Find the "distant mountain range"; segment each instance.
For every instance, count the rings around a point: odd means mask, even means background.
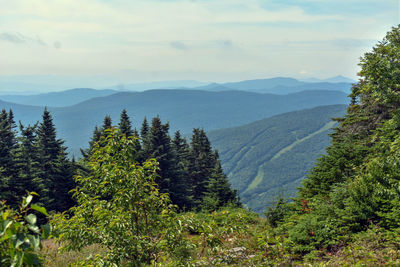
[[[121,84],[109,87],[109,88],[121,91],[142,91],[156,89],[175,89],[190,88],[194,88],[202,86],[209,84],[208,83],[191,80],[178,80],[174,81],[161,81],[155,82],[139,83],[125,84]]]
[[[329,138],[328,134],[335,123],[331,118],[342,117],[345,113],[346,105],[330,105],[282,114],[251,123],[243,126],[213,131],[208,133],[211,143],[219,152],[223,167],[233,187],[238,189],[242,200],[248,207],[259,213],[264,212],[266,207],[274,201],[278,195],[293,196],[300,183],[320,155],[325,152],[325,148],[329,145]]]
[[[328,81],[310,82],[300,81],[292,78],[278,77],[277,78],[250,80],[237,82],[223,83],[220,84],[216,83],[212,83],[205,86],[198,87],[194,88],[198,90],[219,91],[238,90],[245,91],[263,93],[277,94],[282,95],[309,90],[327,90],[340,91],[349,94],[351,87],[351,83],[347,82],[326,82]],[[329,79],[334,81],[335,78]],[[340,80],[339,78],[335,79]]]
[[[351,79],[341,76],[321,80],[321,79],[310,78],[302,81],[291,78],[280,77],[267,79],[259,79],[236,82],[218,83],[209,83],[190,80],[162,81],[139,83],[123,83],[106,87],[105,84],[108,79],[100,77],[78,78],[50,76],[24,76],[6,77],[0,76],[0,95],[24,95],[43,94],[47,92],[56,92],[70,88],[74,88],[74,85],[81,84],[86,87],[106,89],[110,89],[118,91],[142,91],[156,89],[190,89],[215,91],[238,90],[264,93],[285,94],[307,90],[336,90],[348,93],[351,86],[355,81]]]
[[[92,98],[97,97],[107,96],[119,92],[114,90],[108,89],[102,90],[98,90],[87,88],[76,88],[78,89],[73,89],[59,92],[55,92],[39,94],[29,95],[0,95],[0,99],[5,101],[10,102],[27,105],[41,106],[62,107],[74,105],[81,102],[88,100]]]
[[[206,130],[210,130],[238,126],[278,114],[322,105],[339,104],[347,104],[348,100],[345,93],[337,91],[307,91],[286,95],[263,94],[239,91],[214,92],[194,90],[151,90],[143,92],[129,92],[117,93],[106,96],[93,98],[72,106],[64,107],[50,107],[49,109],[53,115],[56,126],[60,137],[66,140],[66,144],[75,155],[79,155],[79,148],[86,147],[95,125],[101,125],[105,115],[111,115],[116,125],[121,111],[125,107],[133,121],[134,127],[139,127],[144,117],[150,118],[159,115],[163,121],[171,121],[171,131],[180,129],[183,133],[190,133],[194,127],[202,127]],[[24,124],[33,123],[41,119],[43,108],[0,101],[0,108],[13,109],[17,121],[21,120]]]
[[[306,82],[319,83],[323,82],[334,83],[350,83],[352,84],[357,82],[358,81],[339,75],[331,78],[325,79],[310,78],[302,80],[302,81]]]
[[[153,89],[168,89],[191,88],[201,86],[208,84],[207,82],[202,82],[191,80],[172,80],[151,82],[133,83],[115,83],[115,79],[103,76],[83,77],[75,76],[77,77],[43,75],[34,75],[30,76],[0,76],[0,95],[26,95],[41,94],[51,92],[58,92],[72,88],[76,88],[78,86],[88,88],[88,87],[98,89],[113,89],[119,91],[141,91]]]

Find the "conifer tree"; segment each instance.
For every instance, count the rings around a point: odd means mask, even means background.
[[[155,158],[159,165],[159,176],[156,182],[159,186],[162,193],[172,193],[171,198],[173,197],[173,192],[170,192],[170,184],[171,180],[175,175],[176,164],[172,150],[171,146],[171,142],[168,131],[169,131],[169,123],[162,124],[161,120],[158,116],[152,119],[151,129],[150,127],[148,135],[148,145],[146,153],[148,154],[149,158]]]
[[[65,148],[63,145],[63,141],[56,138],[56,130],[51,116],[46,107],[43,114],[42,120],[37,130],[38,146],[39,152],[40,174],[39,174],[47,190],[40,195],[41,199],[49,210],[53,210],[62,211],[63,208],[71,205],[72,201],[71,197],[68,198],[65,196],[69,190],[73,189],[72,184],[73,176],[73,172],[68,172],[66,167],[68,160],[66,157]]]
[[[47,192],[42,180],[39,175],[39,153],[38,148],[36,142],[36,131],[37,123],[32,126],[29,125],[25,128],[20,122],[20,135],[18,138],[18,146],[16,150],[15,157],[16,165],[18,169],[18,175],[11,182],[14,193],[18,197],[14,200],[16,205],[19,197],[27,193],[25,191],[41,193]]]
[[[133,136],[136,137],[135,142],[135,150],[139,156],[138,157],[138,161],[141,162],[140,160],[141,146],[139,139],[140,137],[139,138],[139,133],[136,128],[133,131]]]
[[[15,123],[13,119],[13,114],[11,110],[9,114],[4,108],[0,114],[0,168],[3,168],[3,176],[9,177],[16,176],[17,172],[13,158],[14,153],[17,145],[15,127]]]
[[[150,158],[151,151],[150,150],[151,146],[149,138],[149,133],[150,131],[148,122],[146,117],[145,117],[142,123],[142,125],[140,131],[141,144],[140,161],[143,162],[148,159]]]
[[[103,121],[103,124],[101,130],[103,136],[104,134],[107,129],[111,129],[112,127],[112,120],[110,116],[108,115],[106,115]]]
[[[126,137],[129,137],[133,135],[132,127],[131,126],[131,122],[126,110],[127,109],[123,109],[120,116],[120,120],[119,125],[118,124],[121,133],[124,134],[125,134]]]
[[[215,159],[216,163],[212,173],[209,181],[206,187],[206,190],[202,206],[207,210],[215,210],[228,204],[239,206],[241,205],[236,190],[232,190],[229,182],[227,177],[223,171],[221,164],[219,160],[219,155],[217,151],[215,151]]]
[[[175,175],[171,183],[171,191],[175,193],[173,195],[174,199],[171,198],[174,204],[178,205],[182,209],[191,209],[193,205],[192,194],[192,187],[190,182],[188,169],[189,167],[189,154],[190,150],[189,146],[186,141],[186,139],[182,138],[180,132],[176,131],[174,135],[174,139],[172,141],[172,146],[176,161],[176,166]]]
[[[12,180],[16,179],[17,174],[17,170],[14,158],[16,146],[16,141],[15,132],[13,129],[15,126],[12,112],[8,113],[3,109],[0,114],[0,200],[9,200],[15,197],[14,192],[12,186]]]
[[[191,185],[193,186],[193,200],[196,207],[200,206],[203,200],[204,195],[207,190],[207,186],[213,172],[216,163],[214,155],[212,151],[210,143],[203,129],[197,129],[196,127],[193,131],[192,139],[190,149],[189,162],[190,160],[189,169],[189,173]]]
[[[147,120],[146,116],[145,118],[144,116],[144,121],[143,119],[141,130],[140,136],[143,140],[146,137],[149,132],[149,126]]]
[[[102,133],[100,129],[99,129],[97,125],[96,125],[94,130],[93,133],[92,139],[91,139],[89,143],[91,149],[93,146],[93,145],[99,141],[101,137]]]

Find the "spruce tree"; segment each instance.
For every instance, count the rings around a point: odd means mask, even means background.
[[[189,172],[188,170],[190,162],[189,161],[189,155],[190,149],[187,143],[186,139],[182,138],[182,137],[179,131],[175,131],[174,138],[172,141],[172,146],[174,154],[176,161],[176,166],[175,175],[171,182],[170,191],[174,192],[173,197],[173,203],[177,205],[182,209],[191,209],[193,205],[192,192],[192,188],[191,183],[189,177]]]
[[[171,142],[168,131],[169,131],[169,123],[162,124],[161,120],[158,116],[152,119],[151,129],[150,127],[148,135],[148,146],[146,152],[149,158],[155,158],[159,164],[159,176],[156,180],[156,182],[159,186],[161,192],[166,193],[172,193],[171,198],[172,200],[174,192],[170,192],[170,183],[175,175],[175,164],[176,164],[171,146]]]
[[[18,197],[15,201],[17,204],[20,197],[26,194],[26,191],[33,192],[42,193],[46,191],[44,184],[39,174],[40,167],[39,166],[39,155],[38,148],[36,144],[36,130],[37,124],[30,126],[24,127],[20,122],[20,135],[18,138],[18,148],[16,149],[15,158],[16,165],[18,169],[18,176],[11,181],[12,187]]]
[[[103,124],[101,130],[102,135],[104,135],[106,130],[108,130],[112,128],[112,120],[110,116],[108,115],[106,115],[103,121]]]
[[[147,118],[145,117],[142,123],[142,125],[140,131],[141,144],[140,161],[143,162],[147,159],[151,158],[150,157],[151,151],[151,146],[149,138],[149,133],[150,131],[148,123]]]
[[[190,147],[190,151],[189,160],[190,162],[188,170],[192,187],[194,206],[199,208],[206,193],[208,184],[216,164],[215,158],[211,148],[210,142],[203,129],[197,129],[197,128],[193,130],[192,140]]]
[[[118,125],[121,133],[124,134],[125,134],[126,137],[129,137],[133,135],[133,133],[130,119],[127,113],[126,109],[123,109],[120,116],[120,121]]]
[[[3,109],[0,115],[0,168],[3,168],[3,175],[6,177],[11,177],[16,176],[17,172],[13,158],[15,150],[17,146],[15,127],[15,123],[13,119],[13,114],[10,109],[10,113]]]
[[[14,192],[12,186],[13,180],[15,180],[18,173],[14,158],[16,146],[17,145],[16,140],[14,128],[15,126],[12,112],[8,113],[3,109],[0,114],[0,200],[9,200],[9,204],[13,204],[11,200],[12,199],[17,197]]]
[[[123,109],[120,116],[120,121],[118,125],[121,134],[126,135],[124,136],[129,137],[134,136],[134,143],[133,141],[134,147],[135,152],[136,150],[135,156],[132,160],[140,162],[142,162],[141,155],[141,145],[139,139],[139,135],[136,129],[132,131],[131,121],[127,113],[126,109]]]
[[[207,210],[215,210],[228,204],[231,204],[237,206],[241,206],[236,190],[232,190],[229,181],[222,168],[221,164],[219,160],[219,155],[216,150],[214,154],[215,160],[215,166],[212,173],[205,192],[202,206]]]
[[[138,132],[136,128],[135,128],[133,132],[133,136],[138,139],[137,140],[135,143],[135,151],[137,151],[137,154],[140,155],[141,151],[141,145],[139,140],[140,140],[139,132]],[[140,156],[138,156],[138,160],[140,163]]]
[[[66,167],[68,160],[66,156],[65,149],[63,146],[63,141],[56,138],[56,130],[51,116],[46,107],[42,117],[42,121],[37,130],[40,170],[39,175],[43,182],[46,189],[40,196],[46,207],[50,210],[62,211],[64,207],[70,206],[72,202],[71,197],[68,192],[69,190],[73,189],[73,173],[69,171],[70,169]],[[70,197],[66,197],[67,194]]]

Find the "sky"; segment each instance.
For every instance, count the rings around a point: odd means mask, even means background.
[[[0,80],[40,81],[44,83],[50,79],[61,81],[60,77],[95,86],[128,83],[168,80],[230,81],[281,76],[303,79],[311,77],[324,78],[341,75],[356,79],[359,58],[373,47],[392,27],[400,23],[398,0],[104,0],[0,0]]]

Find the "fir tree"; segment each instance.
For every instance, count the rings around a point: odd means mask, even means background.
[[[190,181],[193,188],[193,200],[196,207],[200,206],[203,200],[210,179],[216,164],[215,158],[213,153],[211,147],[210,143],[203,129],[194,129],[193,132],[189,158],[190,163],[189,166],[189,171]]]
[[[151,150],[151,144],[149,138],[149,133],[150,131],[148,123],[147,118],[145,117],[142,123],[142,126],[140,130],[141,145],[140,160],[142,162],[146,161],[145,160],[150,158]]]
[[[219,155],[217,151],[215,151],[215,159],[216,163],[207,186],[206,185],[206,190],[202,206],[207,210],[215,210],[228,204],[231,204],[237,206],[241,206],[236,190],[232,190],[229,181],[222,168],[221,164],[219,160]]]
[[[154,117],[152,121],[151,127],[148,134],[148,145],[146,153],[150,158],[155,158],[159,164],[159,176],[156,182],[159,186],[161,192],[166,193],[172,193],[171,198],[173,198],[173,192],[170,192],[170,184],[171,180],[175,175],[175,161],[171,146],[171,142],[168,131],[169,131],[169,123],[162,124],[160,117]]]
[[[18,198],[22,195],[26,194],[26,191],[32,192],[43,193],[47,191],[42,180],[39,175],[40,171],[39,162],[39,153],[38,148],[36,144],[36,130],[37,124],[30,126],[24,127],[20,122],[20,135],[18,138],[18,147],[15,154],[15,159],[16,165],[18,169],[18,176],[12,180],[12,186],[15,192],[18,197],[15,201],[18,202]]]
[[[189,160],[189,154],[190,150],[189,146],[186,141],[186,139],[182,138],[180,132],[176,130],[174,137],[172,141],[172,146],[175,156],[176,162],[176,166],[175,175],[171,183],[171,192],[174,192],[172,201],[182,209],[189,209],[193,206],[192,191],[191,181],[190,183],[188,168],[190,163]]]
[[[103,124],[101,130],[102,135],[104,135],[106,130],[108,130],[112,128],[112,120],[110,116],[108,115],[106,115],[103,121]]]
[[[40,177],[43,181],[44,185],[46,188],[46,192],[41,192],[41,198],[47,208],[53,210],[62,211],[64,207],[70,206],[72,202],[71,195],[69,198],[65,197],[66,192],[72,189],[71,184],[73,184],[73,173],[69,172],[66,167],[68,159],[66,158],[65,149],[63,146],[63,141],[56,138],[56,130],[51,116],[46,107],[43,114],[42,121],[37,130],[40,170]]]
[[[0,168],[4,168],[2,174],[6,177],[11,177],[16,176],[17,172],[13,159],[14,153],[17,145],[15,128],[15,124],[13,118],[13,114],[11,110],[10,113],[3,109],[0,115]]]
[[[16,178],[18,173],[14,158],[16,146],[16,141],[15,132],[13,129],[15,124],[14,123],[12,111],[8,114],[6,110],[2,110],[0,114],[0,200],[9,200],[9,204],[13,204],[11,199],[17,197],[14,193],[12,186],[13,182]]]
[[[123,109],[120,116],[120,120],[119,125],[118,124],[121,133],[124,134],[125,134],[126,137],[129,137],[133,135],[132,127],[131,126],[131,122],[126,110],[127,109]]]

